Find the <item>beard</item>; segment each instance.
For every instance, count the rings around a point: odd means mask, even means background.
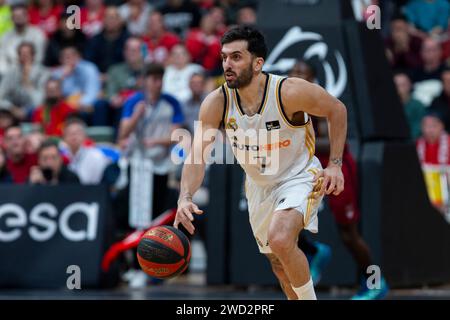
[[[243,70],[241,74],[242,75],[236,76],[235,80],[229,81],[231,80],[226,80],[227,84],[228,87],[232,89],[236,89],[240,88],[245,87],[250,84],[251,81],[253,77],[253,74],[252,65],[250,64],[247,69]]]

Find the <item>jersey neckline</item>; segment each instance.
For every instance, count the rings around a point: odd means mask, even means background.
[[[271,75],[264,71],[261,72],[266,75],[266,77],[264,89],[263,98],[257,112],[251,116],[245,113],[243,109],[240,104],[240,97],[237,89],[233,89],[235,93],[237,106],[242,116],[246,116],[250,118],[251,118],[258,114],[260,115],[267,101],[268,97],[268,89],[270,76]]]

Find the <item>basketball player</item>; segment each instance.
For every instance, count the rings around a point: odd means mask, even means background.
[[[288,299],[315,300],[316,296],[305,255],[297,246],[297,239],[301,229],[318,232],[317,207],[325,194],[339,195],[344,190],[344,180],[341,168],[347,128],[347,115],[345,106],[319,86],[297,78],[286,78],[262,72],[267,50],[264,37],[259,31],[247,26],[240,26],[229,30],[222,38],[222,62],[226,83],[208,95],[201,106],[199,117],[201,123],[197,128],[189,157],[202,152],[212,142],[203,140],[200,131],[219,127],[224,124],[236,158],[246,173],[246,192],[252,229],[261,253],[266,254]],[[185,162],[182,175],[180,195],[174,226],[181,224],[192,234],[195,229],[192,222],[195,214],[203,213],[192,201],[192,197],[201,184],[204,177],[205,164],[203,158],[198,165]],[[330,162],[324,170],[314,155],[314,132],[309,114],[326,118],[329,126],[330,144]],[[254,129],[267,135],[275,130],[280,138],[270,145],[247,145],[249,136],[237,133],[240,129],[245,130]],[[274,174],[266,174],[267,164],[263,161],[248,161],[263,150],[276,150],[279,154],[278,168]]]
[[[367,274],[367,268],[373,264],[369,247],[362,237],[358,229],[358,225],[360,218],[360,212],[358,203],[357,170],[357,166],[346,144],[343,154],[343,163],[342,170],[346,183],[346,187],[344,191],[338,195],[328,195],[328,203],[331,211],[334,216],[341,240],[352,256],[357,265],[361,281],[360,288],[357,294],[352,297],[353,300],[368,300],[381,299],[386,296],[388,290],[388,286],[383,276],[381,280],[380,288],[369,289],[367,286],[367,279],[371,274]],[[312,273],[315,286],[320,278],[321,267],[325,264],[323,262],[327,257],[327,246],[318,242],[313,243],[304,236],[300,235],[299,246],[307,256],[311,256],[310,263]],[[316,154],[323,167],[327,165],[329,157],[329,145],[327,137],[327,126],[324,120],[314,117],[313,120],[317,133]],[[313,66],[304,61],[298,60],[290,72],[289,76],[303,79],[312,83],[316,80],[316,72]]]

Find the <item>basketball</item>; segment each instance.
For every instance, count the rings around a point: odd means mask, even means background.
[[[143,235],[139,243],[137,251],[137,255],[139,263],[143,271],[152,277],[162,279],[166,279],[175,277],[185,271],[190,261],[191,253],[190,242],[183,232],[171,226],[158,226],[150,229]]]

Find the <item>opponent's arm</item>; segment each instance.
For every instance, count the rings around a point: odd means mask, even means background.
[[[224,105],[224,99],[220,88],[207,95],[200,108],[199,117],[199,124],[196,129],[191,149],[183,167],[180,188],[180,194],[178,202],[178,207],[174,224],[177,229],[180,222],[189,233],[193,234],[195,229],[192,223],[194,218],[192,213],[199,214],[204,213],[192,201],[192,196],[200,187],[204,178],[205,171],[204,150],[214,141],[205,141],[203,134],[209,129],[218,129],[222,120]]]
[[[330,160],[327,168],[316,176],[316,179],[323,176],[324,180],[320,192],[322,193],[338,195],[344,188],[344,178],[341,170],[342,162],[342,157],[345,145],[347,130],[347,113],[345,105],[336,98],[332,96],[321,87],[298,78],[289,78],[284,81],[282,88],[281,94],[283,105],[288,116],[301,111],[317,116],[326,118],[328,123],[330,147]]]

